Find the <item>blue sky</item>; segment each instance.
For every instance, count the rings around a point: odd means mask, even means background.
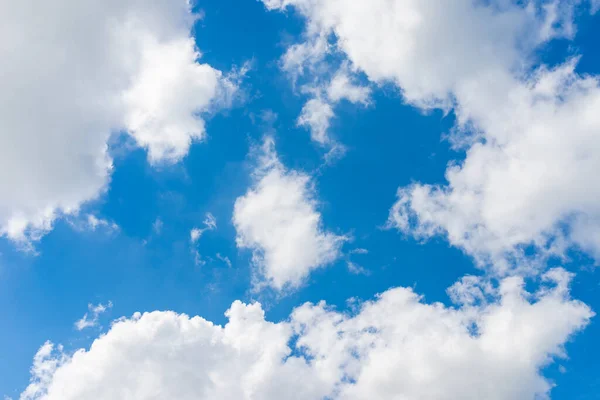
[[[469,111],[467,101],[456,94],[453,106],[426,108],[406,81],[415,82],[410,75],[378,80],[376,69],[338,44],[296,80],[282,68],[282,57],[294,43],[312,43],[306,25],[328,10],[302,10],[304,1],[292,1],[286,10],[278,10],[280,1],[198,1],[193,10],[203,14],[193,25],[192,35],[202,55],[198,62],[220,71],[237,86],[232,101],[200,111],[206,123],[204,140],[195,140],[177,160],[148,161],[149,144],[141,136],[129,135],[126,128],[112,130],[107,151],[114,163],[109,177],[93,199],[81,199],[78,212],[61,209],[40,236],[17,237],[6,228],[5,217],[13,212],[9,201],[1,203],[0,276],[0,394],[17,399],[30,382],[33,356],[46,341],[64,345],[65,355],[90,346],[119,317],[158,310],[172,310],[224,325],[228,320],[224,314],[235,300],[261,303],[269,322],[289,321],[292,310],[307,302],[325,301],[339,310],[351,310],[350,298],[369,300],[393,287],[413,288],[425,304],[440,302],[450,308],[453,304],[446,290],[467,274],[495,286],[506,276],[525,277],[527,291],[535,293],[543,283],[541,276],[555,265],[574,273],[569,296],[596,311],[600,308],[599,282],[596,268],[598,248],[573,233],[580,225],[561,218],[569,214],[595,229],[598,220],[596,183],[589,181],[589,198],[577,192],[560,204],[560,220],[552,210],[538,218],[566,225],[565,247],[545,258],[549,244],[535,245],[538,235],[517,243],[508,238],[493,236],[503,245],[502,254],[526,247],[524,259],[509,260],[509,271],[498,271],[497,250],[448,237],[451,227],[443,219],[433,234],[418,229],[424,216],[416,207],[411,211],[409,228],[390,218],[390,209],[398,200],[397,189],[421,184],[447,185],[446,168],[464,162],[472,147],[454,148],[447,136],[457,131],[457,109]],[[235,243],[242,229],[234,223],[234,204],[253,188],[260,192],[257,155],[265,137],[273,138],[284,181],[295,171],[310,178],[314,209],[320,215],[319,231],[345,238],[332,262],[315,261],[317,268],[305,274],[298,286],[280,290],[269,286],[268,275],[258,273],[256,255],[262,256],[263,268],[270,268],[259,239],[250,249]],[[600,349],[595,340],[600,333],[596,318],[556,330],[568,331],[565,340],[557,339],[569,356],[536,366],[534,370],[556,386],[547,392],[552,399],[592,399],[598,397]],[[572,11],[576,31],[571,38],[555,37],[539,42],[529,50],[527,72],[532,76],[539,66],[558,67],[573,55],[581,56],[574,71],[582,76],[600,74],[600,57],[596,38],[600,36],[600,14],[590,15],[590,5],[583,1]],[[346,99],[330,101],[335,113],[327,130],[328,143],[311,140],[310,129],[297,123],[304,107],[345,61],[353,65],[349,73],[359,86],[370,87],[368,105]],[[98,325],[78,331],[74,325],[92,305],[113,303],[98,319]],[[596,118],[580,129],[589,135],[590,158],[600,159],[594,148],[600,137],[600,123]],[[196,243],[190,243],[190,230],[202,227],[208,212],[216,218],[216,228],[204,231]],[[491,122],[473,105],[473,131],[492,131]],[[74,398],[61,391],[59,383],[50,390],[29,398]],[[345,147],[345,154],[327,163],[327,154],[336,144]],[[119,227],[88,226],[87,214]],[[3,192],[22,190],[2,179]],[[24,173],[23,187],[41,183]],[[99,398],[101,392],[81,392],[82,398]],[[497,201],[519,203],[520,196],[508,196]],[[550,188],[542,187],[540,197],[555,196]],[[354,274],[348,267],[349,261],[365,270]],[[576,98],[564,114],[582,107]],[[541,292],[526,298],[532,303],[546,295]],[[556,312],[567,320],[569,309],[556,308]],[[514,233],[521,225],[493,231]],[[587,180],[589,175],[574,168],[573,174]],[[266,288],[257,289],[255,279],[267,281]],[[234,74],[246,65],[249,70],[239,78]],[[508,385],[529,385],[528,381],[508,381]],[[459,205],[453,203],[452,213],[460,214]],[[17,134],[2,128],[3,137]],[[78,152],[78,147],[66,147],[65,152]],[[563,130],[570,122],[553,124]],[[536,264],[525,272],[519,266]],[[393,319],[393,308],[383,319]],[[344,27],[333,30],[343,37]],[[203,261],[196,263],[195,250]],[[545,317],[529,314],[530,319]],[[60,0],[68,8],[70,1]]]

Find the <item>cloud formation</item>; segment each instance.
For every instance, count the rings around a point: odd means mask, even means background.
[[[23,242],[39,239],[60,215],[77,213],[82,204],[97,198],[105,191],[110,179],[112,161],[108,153],[107,143],[112,133],[127,132],[147,151],[150,162],[174,162],[185,155],[192,141],[202,139],[205,134],[203,114],[224,104],[236,87],[220,71],[197,61],[201,56],[190,33],[197,16],[192,14],[187,0],[169,0],[110,0],[96,3],[67,0],[50,2],[25,1],[1,2],[0,11],[0,85],[3,89],[0,94],[0,157],[3,161],[4,172],[0,174],[0,235]]]
[[[521,278],[508,278],[482,296],[477,296],[478,283],[453,289],[457,293],[474,295],[478,302],[466,302],[454,308],[437,303],[427,304],[409,288],[390,289],[371,301],[356,305],[357,312],[341,313],[322,303],[306,304],[295,309],[286,321],[276,323],[268,322],[260,305],[234,302],[226,314],[230,321],[224,326],[218,326],[200,317],[157,311],[117,320],[106,334],[98,338],[88,350],[82,349],[71,355],[49,342],[41,347],[33,362],[31,383],[21,396],[21,400],[83,400],[135,398],[140,400],[160,398],[195,399],[281,399],[316,400],[324,398],[341,399],[471,399],[510,400],[546,398],[553,384],[540,375],[540,370],[556,358],[565,356],[563,345],[570,336],[585,326],[593,314],[587,306],[569,298],[569,273],[556,268],[544,276],[544,285],[535,293],[525,293]]]
[[[504,270],[515,264],[535,266],[549,255],[564,255],[567,249],[574,246],[587,252],[598,259],[600,255],[600,207],[596,201],[600,196],[600,186],[593,177],[600,166],[600,135],[600,119],[595,111],[600,105],[600,81],[595,77],[580,76],[574,71],[576,59],[553,69],[539,69],[528,82],[520,83],[513,80],[495,81],[500,88],[481,87],[469,102],[463,101],[463,108],[470,113],[469,119],[481,129],[483,138],[470,145],[465,160],[448,168],[446,172],[447,186],[417,184],[398,190],[398,200],[390,214],[391,222],[402,230],[424,238],[437,234],[445,234],[451,243],[462,248],[484,265],[493,263]],[[524,252],[527,245],[537,248],[539,260],[528,260]],[[508,89],[507,96],[500,95]]]
[[[518,268],[530,270],[539,266],[550,255],[564,256],[568,248],[577,247],[596,257],[600,257],[600,186],[593,173],[598,169],[600,119],[594,111],[599,106],[600,92],[597,77],[580,75],[576,71],[577,57],[556,66],[535,66],[535,49],[557,37],[573,37],[575,29],[571,16],[587,2],[553,1],[512,2],[508,1],[476,2],[465,0],[442,4],[414,1],[359,1],[263,0],[267,8],[277,10],[293,7],[306,18],[304,42],[290,47],[284,59],[292,59],[299,65],[311,65],[312,60],[322,60],[326,54],[342,55],[350,64],[347,71],[362,71],[373,84],[395,84],[407,103],[425,110],[436,108],[455,112],[456,124],[451,140],[456,147],[466,149],[466,160],[451,163],[446,172],[447,183],[443,185],[416,184],[399,189],[398,200],[390,212],[390,225],[419,238],[426,238],[440,234],[475,258],[478,264],[502,273]],[[529,247],[535,248],[536,259],[526,256]],[[312,48],[312,52],[298,52],[303,46]]]
[[[233,222],[237,232],[236,241],[239,248],[251,249],[256,270],[256,283],[258,287],[266,285],[278,290],[299,287],[312,270],[328,265],[339,257],[341,247],[346,238],[324,230],[321,215],[317,209],[316,192],[309,176],[300,172],[286,169],[277,157],[272,138],[266,138],[254,174],[254,183],[247,193],[236,200],[234,208]]]

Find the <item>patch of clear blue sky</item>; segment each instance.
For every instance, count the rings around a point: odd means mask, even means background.
[[[295,126],[304,99],[293,92],[288,79],[278,70],[277,61],[287,45],[302,32],[302,22],[292,14],[266,13],[258,1],[220,0],[199,2],[206,15],[196,26],[197,44],[204,54],[202,60],[225,72],[252,59],[254,64],[243,85],[247,96],[245,103],[211,119],[207,125],[208,141],[193,145],[188,156],[174,167],[153,168],[147,164],[143,149],[129,152],[115,151],[115,168],[108,193],[86,209],[121,226],[120,234],[107,235],[101,231],[78,233],[62,221],[38,245],[40,256],[34,257],[17,252],[10,243],[0,241],[0,395],[17,395],[27,384],[32,357],[43,342],[48,339],[72,349],[89,345],[98,330],[74,331],[73,323],[84,314],[88,303],[113,301],[114,307],[101,320],[105,328],[112,319],[138,311],[169,310],[202,316],[217,323],[225,323],[224,313],[234,299],[250,300],[250,254],[235,249],[235,231],[230,221],[234,200],[248,189],[250,166],[247,159],[249,144],[258,142],[269,126],[260,122],[260,114],[269,109],[278,115],[273,127],[280,155],[286,166],[312,172],[321,164],[324,151],[310,142],[308,132]],[[446,163],[463,155],[452,152],[440,137],[452,127],[453,118],[436,111],[426,116],[402,103],[396,91],[389,89],[375,91],[372,105],[368,109],[341,103],[331,131],[349,149],[345,157],[315,176],[325,227],[340,233],[351,233],[355,240],[344,249],[367,248],[370,253],[352,255],[352,260],[371,272],[369,276],[349,274],[344,260],[313,274],[302,290],[280,300],[264,298],[269,320],[284,319],[292,308],[306,301],[323,300],[343,308],[348,297],[369,298],[393,286],[413,286],[429,301],[449,302],[444,290],[463,274],[477,273],[470,259],[440,239],[421,244],[391,231],[381,230],[398,187],[414,181],[442,182]],[[545,371],[558,385],[552,392],[554,399],[598,399],[600,361],[599,326],[596,319],[566,347],[570,357]],[[579,32],[574,42],[558,41],[540,51],[542,61],[558,63],[569,54],[583,54],[579,67],[581,72],[600,73],[600,57],[597,40],[600,35],[600,17],[579,16]],[[600,311],[598,275],[593,268],[581,270],[579,266],[591,263],[576,254],[569,267],[577,272],[572,295]],[[206,211],[216,215],[218,229],[204,233],[197,246],[207,265],[197,267],[190,252],[189,230],[201,225]],[[216,258],[217,253],[231,258],[232,269]],[[152,229],[157,217],[164,223],[159,234]],[[558,364],[567,368],[564,374],[559,371]]]

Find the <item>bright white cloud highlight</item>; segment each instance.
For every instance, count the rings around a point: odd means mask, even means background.
[[[66,0],[43,2],[26,0],[1,2],[0,7],[0,100],[0,157],[3,161],[4,172],[0,174],[0,235],[23,242],[37,239],[52,227],[52,221],[64,214],[75,214],[83,203],[97,198],[107,187],[113,163],[107,152],[107,141],[112,133],[124,131],[132,135],[139,145],[147,148],[150,162],[173,162],[184,156],[192,141],[202,139],[205,134],[203,115],[227,101],[235,87],[221,72],[198,62],[200,55],[190,34],[195,19],[186,0],[112,0],[97,2]]]
[[[595,177],[600,161],[600,119],[593,110],[598,109],[600,90],[597,77],[580,76],[575,72],[576,58],[553,69],[543,66],[531,71],[536,47],[554,38],[574,35],[574,7],[584,3],[558,0],[520,4],[510,1],[478,2],[463,0],[439,4],[413,0],[397,1],[380,0],[347,2],[342,0],[263,0],[268,9],[294,8],[306,17],[305,43],[290,47],[284,59],[295,60],[296,65],[310,65],[330,53],[343,54],[350,64],[347,70],[364,72],[370,81],[377,84],[392,83],[399,87],[405,102],[424,109],[436,107],[456,112],[457,124],[452,140],[467,149],[466,160],[450,165],[446,172],[447,184],[431,186],[418,183],[399,190],[398,200],[390,212],[390,224],[421,239],[442,233],[454,245],[474,256],[479,263],[504,274],[516,266],[530,269],[551,254],[564,256],[566,249],[575,246],[597,257],[600,253],[600,185]],[[303,46],[313,49],[303,62],[297,49]],[[536,249],[537,259],[526,258],[524,249],[531,246]],[[336,37],[326,45],[313,45],[330,37]]]
[[[545,284],[535,293],[526,293],[520,278],[508,278],[476,304],[463,304],[455,308],[426,303],[409,288],[390,289],[371,301],[356,305],[358,311],[351,314],[335,311],[323,303],[304,305],[294,310],[288,320],[277,323],[268,322],[260,305],[234,302],[226,314],[230,322],[221,327],[201,318],[168,312],[136,313],[133,317],[117,320],[106,334],[98,338],[88,350],[80,350],[71,355],[50,343],[44,344],[34,359],[31,383],[21,396],[21,400],[84,400],[133,398],[139,400],[162,398],[193,399],[280,399],[317,400],[326,397],[336,399],[470,399],[511,400],[547,398],[553,384],[540,375],[540,370],[557,358],[566,356],[562,345],[588,323],[593,314],[587,306],[569,298],[568,286],[570,274],[557,268],[544,276]],[[476,277],[473,286],[456,291],[473,291],[477,283]]]
[[[262,152],[254,176],[255,182],[245,195],[238,198],[234,207],[233,222],[237,232],[236,242],[239,248],[247,248],[253,250],[253,260],[256,267],[256,282],[258,286],[267,285],[277,290],[299,287],[312,270],[328,265],[339,257],[341,247],[346,238],[323,230],[321,216],[317,209],[316,192],[309,176],[300,172],[286,169],[276,156],[273,139],[267,138],[262,148]]]

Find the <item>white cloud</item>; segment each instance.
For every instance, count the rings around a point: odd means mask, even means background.
[[[215,217],[210,213],[206,213],[205,218],[203,222],[206,228],[205,229],[213,230],[217,228],[217,221]]]
[[[205,218],[203,222],[205,228],[193,228],[190,232],[190,241],[193,245],[198,241],[204,232],[214,230],[217,228],[217,222],[215,217],[210,213],[206,213]]]
[[[85,313],[83,317],[79,320],[75,322],[75,328],[80,331],[87,328],[99,326],[98,325],[99,316],[104,313],[113,306],[112,302],[110,301],[105,305],[101,303],[94,306],[93,304],[88,304],[88,313]]]
[[[306,102],[303,107],[300,115],[298,119],[298,124],[301,126],[308,127],[311,132],[311,139],[321,144],[327,144],[330,139],[327,132],[330,125],[330,121],[334,116],[333,110],[330,104],[319,98],[314,98]]]
[[[353,82],[352,76],[347,66],[343,65],[333,75],[330,80],[322,83],[304,85],[303,91],[312,93],[314,97],[308,100],[304,105],[298,120],[298,124],[309,129],[311,133],[311,139],[322,145],[328,145],[332,147],[336,145],[335,141],[329,136],[329,131],[331,120],[335,117],[334,108],[336,104],[343,100],[346,100],[352,103],[366,105],[368,104],[371,91],[368,87],[362,86]]]
[[[352,261],[348,260],[347,263],[347,267],[349,272],[355,275],[370,275],[370,271],[369,271],[360,265]]]
[[[342,100],[346,100],[352,103],[361,103],[365,105],[368,104],[370,95],[370,88],[356,84],[352,80],[352,76],[347,68],[340,68],[335,74],[329,83],[327,90],[327,95],[330,100],[335,103]]]
[[[452,244],[461,247],[481,264],[503,273],[515,268],[532,268],[551,254],[563,256],[567,248],[576,246],[597,257],[600,253],[600,186],[594,176],[598,168],[600,119],[594,111],[600,104],[600,93],[597,77],[578,76],[574,71],[576,60],[571,60],[552,70],[543,66],[531,71],[536,47],[556,37],[573,35],[575,30],[572,19],[578,2],[563,1],[531,2],[494,1],[485,3],[462,0],[441,4],[412,0],[394,2],[386,0],[359,1],[263,0],[268,9],[296,8],[306,19],[305,39],[308,44],[322,37],[335,37],[323,51],[344,54],[349,64],[348,69],[364,72],[370,81],[379,84],[392,83],[399,87],[406,102],[424,109],[436,107],[456,111],[457,125],[452,138],[455,144],[467,147],[466,160],[450,165],[446,172],[447,184],[434,186],[417,184],[399,190],[398,199],[390,214],[390,223],[405,232],[423,238],[444,233]],[[536,247],[540,259],[529,259],[522,250],[529,246]]]
[[[328,265],[340,257],[340,249],[346,238],[326,231],[322,227],[321,215],[317,210],[316,192],[308,175],[292,170],[288,171],[276,156],[273,139],[267,138],[262,148],[262,153],[255,172],[255,182],[245,195],[238,198],[235,202],[233,220],[237,233],[236,241],[239,248],[252,249],[254,262],[257,268],[256,275],[258,286],[265,284],[280,291],[287,287],[293,288],[301,285],[312,270]]]
[[[505,270],[515,264],[526,265],[523,248],[532,245],[538,249],[539,261],[552,254],[562,256],[567,248],[576,246],[597,257],[600,253],[600,185],[595,176],[600,167],[600,136],[600,118],[595,111],[600,107],[600,83],[596,77],[581,77],[574,72],[575,60],[551,70],[541,68],[524,84],[510,79],[496,80],[496,86],[472,87],[463,92],[460,116],[479,128],[483,139],[475,141],[469,148],[464,162],[449,167],[446,173],[447,186],[416,185],[400,189],[390,220],[399,228],[420,237],[428,237],[435,234],[445,234],[451,243],[474,255],[481,264],[492,264]]]
[[[153,221],[152,228],[153,232],[157,235],[159,235],[163,232],[162,231],[164,224],[161,218],[159,217],[157,217],[154,222]]]
[[[200,139],[205,135],[202,114],[223,103],[235,86],[219,71],[196,61],[200,56],[189,33],[196,17],[191,14],[187,0],[137,0],[90,2],[67,0],[40,3],[32,0],[1,2],[0,7],[0,80],[0,121],[0,157],[3,161],[4,172],[0,174],[0,234],[16,241],[36,240],[51,228],[54,220],[64,214],[75,214],[83,203],[95,199],[106,190],[112,168],[112,161],[107,152],[107,143],[112,133],[123,131],[130,133],[140,145],[147,148],[150,162],[173,162],[185,155],[192,140]]]
[[[119,228],[117,224],[113,222],[111,222],[105,219],[99,218],[92,214],[88,214],[87,217],[87,222],[91,230],[95,230],[100,227],[103,227],[112,231],[119,230]]]
[[[215,217],[210,213],[206,213],[205,218],[203,222],[205,228],[193,228],[190,232],[190,241],[192,248],[192,252],[196,265],[204,265],[205,263],[200,254],[196,246],[198,241],[203,234],[207,231],[211,231],[217,229],[217,222]]]
[[[306,19],[305,43],[315,43],[318,39],[335,36],[336,40],[328,46],[312,46],[314,50],[308,53],[313,61],[334,49],[347,55],[352,67],[364,71],[372,82],[383,83],[392,81],[402,88],[403,95],[408,102],[425,107],[443,104],[450,105],[452,95],[463,81],[484,71],[497,68],[504,69],[515,67],[523,62],[523,49],[529,49],[553,36],[569,34],[570,21],[565,20],[572,2],[555,1],[556,7],[519,6],[513,2],[500,0],[491,2],[488,6],[468,0],[461,0],[443,4],[431,3],[414,0],[397,1],[381,0],[360,0],[349,3],[343,0],[314,1],[310,0],[262,0],[269,10],[282,10],[288,7],[295,7]],[[293,58],[296,65],[304,65],[300,55]],[[299,45],[290,47],[291,52]],[[317,49],[322,52],[316,56]],[[549,26],[554,29],[542,29]]]
[[[367,254],[369,253],[368,249],[362,248],[355,248],[350,251],[349,254]]]
[[[194,244],[197,242],[203,232],[204,231],[198,228],[193,228],[190,232],[190,241],[193,245]]]
[[[106,219],[100,218],[92,214],[86,214],[82,215],[76,215],[67,219],[67,223],[74,229],[78,231],[90,230],[91,231],[103,230],[105,232],[110,233],[114,233],[120,230],[119,226],[114,222]]]
[[[323,61],[324,56],[330,51],[330,46],[325,36],[316,35],[305,42],[291,45],[281,59],[281,68],[292,76],[294,84],[307,71],[313,71],[317,69],[319,64]]]
[[[217,259],[222,261],[223,262],[230,268],[232,267],[232,263],[228,256],[223,256],[219,253],[217,253],[216,256]]]
[[[288,320],[277,323],[267,322],[259,304],[246,305],[236,300],[226,314],[229,321],[223,328],[201,318],[168,312],[136,313],[133,317],[117,320],[106,334],[98,338],[88,350],[80,350],[70,355],[46,342],[34,359],[31,383],[21,396],[21,400],[83,400],[136,398],[140,400],[160,398],[195,399],[280,399],[283,394],[289,399],[316,400],[327,397],[334,399],[471,399],[510,400],[547,398],[553,384],[542,376],[540,371],[555,359],[566,356],[562,345],[575,333],[586,326],[593,314],[587,306],[569,298],[568,285],[570,275],[559,268],[545,275],[546,284],[535,293],[526,293],[519,278],[506,278],[482,303],[451,308],[438,303],[427,304],[409,288],[390,289],[371,301],[356,305],[358,310],[352,314],[337,312],[323,303],[304,305],[294,310]]]

